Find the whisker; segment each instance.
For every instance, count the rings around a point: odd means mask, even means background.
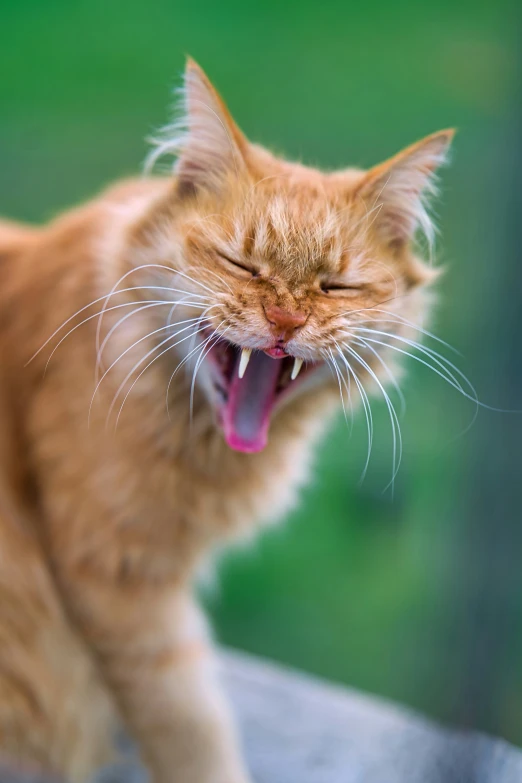
[[[207,286],[199,281],[186,274],[186,273],[176,269],[171,269],[172,273],[177,276],[178,275],[191,282],[201,287],[210,293],[215,296],[217,292]]]
[[[373,417],[370,402],[366,391],[355,370],[340,350],[338,345],[336,344],[339,353],[347,369],[347,373],[351,373],[356,384],[359,392],[365,413],[368,436],[368,449],[365,464],[362,472],[360,481],[362,482],[366,475],[369,465],[373,443],[373,432],[374,434]]]
[[[201,348],[200,343],[193,348],[189,352],[178,364],[171,375],[168,382],[167,386],[165,399],[166,403],[167,413],[170,421],[169,401],[168,403],[170,387],[172,383],[174,377],[180,368]],[[219,326],[224,322],[223,320]]]
[[[78,310],[64,321],[46,340],[40,347],[31,357],[26,363],[25,366],[32,362],[34,359],[62,329],[79,315],[95,305],[101,302],[107,298],[107,294],[92,301]],[[170,290],[172,289],[167,289],[163,286],[133,286],[116,291],[117,294],[138,290],[148,289],[148,288],[156,290]],[[125,303],[125,305],[136,304],[136,302],[130,303]],[[100,315],[101,310],[99,313],[95,313],[93,317]],[[191,296],[190,292],[183,292]]]
[[[218,281],[222,283],[227,287],[229,291],[233,292],[233,290],[231,286],[223,277],[219,275],[214,271],[209,269],[205,269],[205,274],[210,274],[214,276]]]
[[[131,385],[125,396],[118,412],[114,428],[116,431],[124,405],[132,390],[136,384],[148,368],[158,360],[162,356],[184,341],[190,338],[193,334],[188,334],[180,340],[169,346],[152,359],[141,371]],[[124,387],[126,383],[139,366],[154,351],[150,351],[143,359],[138,362],[127,376],[117,391],[112,402],[107,415],[107,422],[108,422],[117,399]],[[156,350],[170,340],[175,339],[180,332],[177,332],[166,339],[152,350]],[[197,331],[202,331],[207,327],[203,326]]]
[[[345,420],[348,425],[348,421],[347,414],[344,400],[344,396],[341,384],[341,380],[343,381],[343,385],[348,393],[348,391],[346,383],[341,375],[338,367],[334,360],[333,355],[330,348],[329,350],[332,357],[329,358],[324,351],[322,352],[325,358],[328,363],[333,369],[338,383],[341,401]]]
[[[487,407],[476,398],[466,392],[458,382],[454,378],[447,376],[450,374],[448,369],[441,365],[448,375],[445,374],[432,365],[415,354],[390,343],[386,343],[369,337],[364,339],[368,341],[396,351],[404,355],[412,358],[427,367],[438,375],[465,397],[473,402],[477,405]],[[434,357],[431,357],[435,361]]]
[[[475,406],[474,412],[470,422],[458,435],[461,437],[466,434],[472,427],[477,419],[479,407],[498,412],[504,412],[519,413],[522,411],[508,411],[492,407],[480,401],[476,395],[474,387],[469,383],[470,388],[475,396],[468,394],[456,380],[447,368],[439,362],[437,362],[445,371],[446,375],[431,364],[416,355],[397,346],[370,338],[365,338],[367,340],[391,349],[411,358],[425,366],[434,372],[466,398],[473,402]],[[435,358],[430,356],[433,361],[437,361]]]
[[[187,301],[186,297],[183,298],[173,303],[170,311],[167,317],[167,323],[169,323],[170,324],[174,313],[178,306],[183,306],[186,302],[188,307],[191,303],[187,303]]]
[[[426,336],[429,337],[448,348],[452,351],[460,355],[463,355],[456,348],[430,331],[425,329],[419,325],[399,315],[385,309],[373,308],[375,312],[383,313],[392,317],[392,319],[377,319],[374,321],[367,321],[367,323],[396,323],[398,322],[406,325],[412,328]]]
[[[505,413],[518,414],[522,413],[522,409],[508,409],[491,406],[479,400],[478,395],[472,383],[463,372],[446,357],[429,347],[403,337],[386,332],[379,332],[373,329],[374,333],[383,335],[400,341],[404,343],[426,355],[445,371],[452,381],[452,383],[444,376],[445,380],[452,385],[462,394],[473,402],[478,406],[491,411],[501,413]],[[462,387],[453,374],[452,369],[463,381],[470,390],[472,394],[468,394]],[[399,347],[391,345],[391,343],[379,343],[385,346],[399,351]],[[404,351],[400,351],[406,355],[413,356],[416,360],[420,361],[419,357]],[[433,367],[428,364],[428,366],[435,371]]]
[[[194,346],[196,342],[197,333],[196,335],[195,331],[192,336],[192,339],[190,344],[189,345],[189,350],[191,351]],[[202,316],[201,320],[203,320],[203,317],[205,316]],[[199,327],[199,324],[198,325]]]
[[[75,331],[89,321],[99,316],[99,312],[92,315],[84,319],[68,331],[59,341],[50,354],[44,368],[44,376],[47,371],[50,361],[62,343]],[[142,300],[140,301],[123,303],[107,308],[105,312],[107,312],[124,307],[128,307],[132,305],[141,304],[151,300]],[[171,303],[158,300],[153,304],[158,305],[165,304],[167,305]],[[201,307],[201,304],[197,303],[191,306]]]
[[[378,330],[361,327],[354,327],[351,331],[362,331],[366,333],[383,336],[401,342],[431,358],[435,363],[445,371],[455,384],[458,390],[464,393],[462,386],[453,374],[452,370],[460,377],[472,392],[476,401],[478,396],[472,384],[462,371],[444,356],[428,346],[424,346],[416,341],[391,333]]]
[[[372,352],[380,363],[387,375],[396,392],[400,402],[401,408],[401,415],[405,414],[406,407],[406,403],[404,395],[395,376],[378,351],[366,342],[365,338],[360,337],[354,341],[358,346],[366,349]]]
[[[347,368],[346,375],[346,380],[342,372],[342,368],[339,368],[340,373],[343,380],[343,384],[347,392],[350,409],[350,432],[349,434],[351,438],[353,432],[354,416],[353,404],[352,400],[351,387],[351,375]],[[335,363],[335,368],[338,365]]]
[[[112,288],[107,297],[100,314],[100,319],[97,326],[96,335],[96,350],[98,354],[100,343],[100,338],[103,315],[111,296],[115,294],[116,292],[121,293],[121,291],[117,291],[119,285],[129,276],[141,270],[154,268],[169,272],[169,274],[173,274],[175,270],[163,264],[151,263],[143,264],[133,268],[122,275]],[[196,298],[203,298],[202,296],[196,294]],[[187,294],[190,292],[184,292],[179,291],[177,292]],[[176,289],[170,289],[174,291]],[[211,294],[215,292],[211,292],[209,288]],[[197,283],[197,281],[192,281]]]
[[[125,321],[134,315],[144,310],[161,305],[169,305],[172,303],[168,301],[149,302],[148,300],[133,302],[137,305],[142,305],[121,318],[113,325],[104,339],[97,355],[95,371],[95,377],[98,377],[98,373],[102,362],[102,355],[105,348],[111,337],[118,327]],[[116,308],[110,308],[104,312],[109,312],[110,310]],[[168,319],[168,323],[170,323],[170,316]]]
[[[190,421],[192,426],[193,416],[193,409],[195,385],[197,373],[203,361],[214,346],[231,327],[228,327],[221,333],[216,332],[224,322],[223,320],[203,344],[202,350],[196,362],[192,378],[190,393]],[[214,338],[214,342],[210,342],[213,340]],[[210,344],[210,347],[206,347]]]
[[[169,340],[174,338],[179,334],[192,328],[193,324],[201,319],[200,317],[178,322],[175,324],[168,324],[150,332],[140,338],[127,348],[116,358],[98,381],[94,390],[89,409],[89,422],[94,400],[102,382],[118,362],[128,353],[139,344],[145,340],[149,339],[158,333],[181,325],[187,323],[188,325],[169,336],[151,349],[134,367],[132,371],[128,374],[115,395],[115,399],[118,397],[122,389],[135,371],[151,354]]]
[[[348,391],[350,410],[350,438],[353,432],[354,420],[354,412],[352,400],[351,389],[351,376],[347,369],[346,378],[348,387]]]
[[[355,350],[345,343],[343,343],[343,347],[359,362],[370,375],[377,384],[382,394],[388,409],[392,431],[393,447],[393,455],[392,478],[384,490],[385,491],[391,486],[393,495],[395,478],[396,478],[402,458],[402,435],[398,418],[394,407],[384,387],[371,367]],[[344,359],[344,353],[339,348],[338,344],[336,343],[339,350]]]
[[[378,309],[373,305],[369,305],[369,306],[357,309],[358,310],[351,309],[338,314],[333,315],[331,318],[340,318],[346,316],[352,316],[362,312],[366,312]],[[383,300],[376,303],[379,305],[384,304],[411,296],[411,292],[407,292],[405,293],[396,295]]]

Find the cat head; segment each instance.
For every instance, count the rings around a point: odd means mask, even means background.
[[[344,394],[350,384],[356,390],[373,376],[384,379],[382,354],[390,334],[402,333],[419,323],[425,303],[419,294],[435,275],[415,254],[411,246],[418,231],[422,231],[431,248],[434,229],[426,209],[426,197],[433,193],[435,171],[444,160],[454,131],[446,130],[433,134],[368,171],[350,169],[327,173],[282,159],[246,139],[205,74],[193,61],[187,62],[181,123],[168,127],[156,142],[150,163],[169,155],[175,156],[173,190],[164,206],[149,216],[145,233],[156,262],[174,270],[178,288],[186,292],[176,312],[186,317],[186,307],[200,306],[192,340],[182,340],[178,348],[216,413],[229,446],[250,453],[264,448],[275,411],[315,385],[335,382]]]

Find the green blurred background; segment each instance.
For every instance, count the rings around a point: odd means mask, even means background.
[[[508,408],[522,407],[520,223],[521,215],[519,12],[512,2],[323,2],[306,0],[283,2],[135,0],[4,0],[0,12],[0,214],[40,221],[89,196],[115,178],[137,172],[147,151],[143,139],[166,120],[172,85],[178,85],[186,52],[199,61],[220,89],[242,128],[253,138],[293,157],[324,166],[371,165],[427,133],[452,125],[458,128],[451,169],[444,172],[437,213],[442,232],[438,255],[446,268],[434,328],[464,354],[458,361],[487,403]],[[459,436],[473,418],[474,406],[430,372],[411,360],[405,388],[408,407],[402,422],[405,449],[393,499],[383,491],[391,472],[391,442],[385,406],[375,402],[377,441],[367,477],[359,484],[366,448],[364,423],[360,418],[351,436],[341,419],[320,452],[315,480],[290,520],[249,547],[220,561],[218,587],[204,592],[219,638],[224,642],[408,704],[438,718],[491,731],[522,744],[522,621],[520,449],[520,417],[481,411],[469,433]]]

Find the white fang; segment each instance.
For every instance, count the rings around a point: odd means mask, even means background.
[[[291,374],[291,380],[295,380],[299,373],[303,364],[303,359],[299,358],[295,358],[295,359]]]
[[[239,378],[243,378],[245,373],[251,356],[252,349],[247,348],[242,349],[240,361],[239,365],[238,374]]]

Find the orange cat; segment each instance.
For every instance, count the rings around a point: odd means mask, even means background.
[[[41,229],[0,223],[0,757],[50,767],[73,781],[83,781],[109,758],[112,715],[122,719],[137,743],[156,783],[245,783],[249,778],[238,753],[231,720],[216,678],[205,624],[191,595],[196,570],[222,541],[246,534],[287,512],[305,478],[314,444],[342,399],[361,397],[391,379],[390,359],[417,334],[426,311],[425,287],[435,275],[412,253],[412,238],[419,227],[431,238],[432,229],[423,202],[452,137],[451,130],[434,134],[367,172],[351,169],[329,174],[282,160],[246,140],[202,71],[191,61],[186,70],[184,129],[167,128],[152,157],[176,156],[173,176],[126,181]]]

